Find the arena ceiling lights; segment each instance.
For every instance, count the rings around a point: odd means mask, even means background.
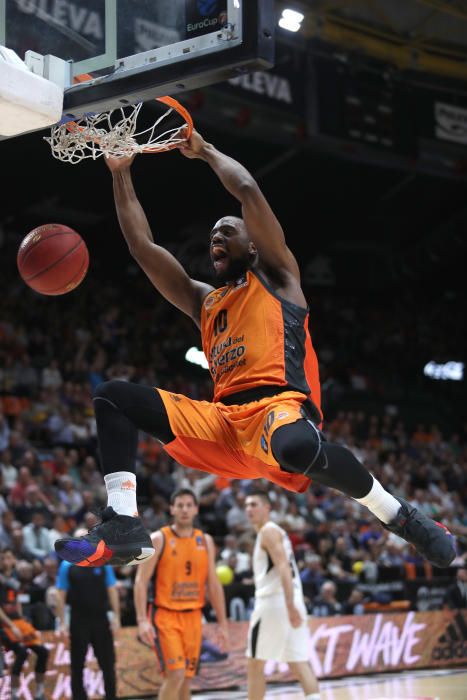
[[[295,10],[289,9],[284,9],[278,23],[280,27],[289,31],[293,32],[297,32],[301,28],[301,24],[304,18],[304,14]]]

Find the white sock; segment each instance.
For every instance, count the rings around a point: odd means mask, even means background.
[[[132,473],[124,471],[119,471],[104,476],[104,479],[107,491],[108,499],[107,506],[111,506],[118,514],[137,517],[138,513],[136,498],[136,476]]]
[[[396,517],[401,505],[390,493],[385,490],[378,480],[373,477],[373,485],[369,493],[363,498],[353,499],[365,506],[381,521],[386,524],[390,522]]]

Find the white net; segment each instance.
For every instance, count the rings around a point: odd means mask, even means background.
[[[143,102],[99,114],[87,115],[80,119],[52,127],[51,136],[44,139],[51,145],[52,155],[61,161],[76,164],[86,158],[96,159],[104,155],[114,157],[123,157],[142,152],[152,153],[170,150],[186,140],[187,123],[180,117],[181,124],[166,129],[163,123],[174,110],[170,107],[149,127],[137,132],[137,121]]]

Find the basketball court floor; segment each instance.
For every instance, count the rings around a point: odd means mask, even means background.
[[[432,671],[424,671],[415,673],[387,674],[377,676],[353,677],[331,681],[326,681],[321,684],[321,700],[467,700],[467,669],[460,670]],[[266,700],[303,700],[303,693],[293,685],[279,687],[275,686],[270,687],[266,696]],[[243,691],[233,692],[221,691],[216,693],[195,695],[196,700],[246,700],[247,694]]]

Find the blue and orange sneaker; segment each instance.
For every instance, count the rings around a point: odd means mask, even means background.
[[[435,566],[442,568],[448,568],[456,556],[455,539],[446,526],[431,519],[401,498],[396,497],[401,506],[395,519],[387,524],[383,524],[384,527],[413,545],[422,556]]]
[[[84,567],[97,567],[109,564],[115,566],[136,565],[151,557],[154,553],[154,548],[150,536],[144,527],[140,518],[117,514],[112,507],[106,507],[102,514],[102,522],[90,529],[87,535],[81,537],[58,539],[55,543],[55,551],[59,557],[73,564]]]

